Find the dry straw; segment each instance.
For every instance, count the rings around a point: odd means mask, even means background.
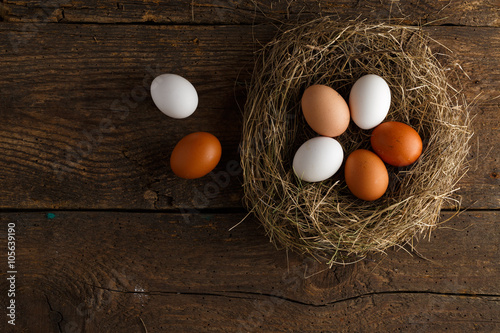
[[[433,54],[429,45],[434,43],[420,28],[358,22],[337,23],[327,17],[282,32],[260,51],[245,105],[241,157],[244,174],[244,202],[263,224],[272,242],[282,247],[326,259],[328,265],[349,263],[361,259],[371,252],[382,252],[391,246],[402,246],[411,242],[415,235],[429,232],[438,224],[441,207],[447,200],[456,200],[453,195],[458,180],[463,174],[471,135],[468,108],[462,98],[462,94],[450,85],[446,69]],[[292,161],[296,149],[309,138],[316,136],[306,123],[300,110],[300,100],[304,89],[313,84],[327,84],[347,99],[350,88],[359,77],[370,73],[380,75],[389,83],[392,95],[392,104],[386,120],[401,121],[414,127],[423,139],[424,149],[420,160],[406,168],[388,167],[390,183],[386,194],[379,200],[368,202],[357,199],[347,190],[342,169],[330,179],[317,183],[302,182],[293,174]],[[371,131],[361,130],[351,122],[348,130],[337,139],[343,147],[346,156],[355,149],[362,148],[370,149],[369,138]]]

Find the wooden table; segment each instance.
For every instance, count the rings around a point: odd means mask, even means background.
[[[342,0],[336,1],[202,0],[144,1],[4,0],[0,2],[0,236],[1,332],[443,332],[500,332],[500,171],[499,164],[500,148],[500,8],[497,1],[436,1]],[[374,255],[354,265],[327,269],[310,259],[275,249],[256,219],[250,217],[230,231],[244,217],[238,149],[241,133],[241,110],[254,61],[254,51],[273,37],[280,22],[307,20],[324,15],[337,15],[342,20],[359,16],[374,21],[398,18],[405,25],[424,24],[426,33],[450,49],[452,58],[464,69],[463,91],[472,105],[474,134],[470,159],[470,171],[459,183],[462,200],[458,217],[456,205],[450,204],[442,210],[442,225],[428,238],[415,242],[415,251],[391,250],[385,255]],[[194,181],[176,178],[169,168],[169,154],[180,137],[195,131],[208,131],[220,138],[224,156],[212,175]],[[180,121],[168,118],[155,107],[149,95],[149,82],[159,73],[177,73],[191,80],[200,95],[199,107],[191,117]],[[15,255],[9,258],[7,247],[15,243]]]

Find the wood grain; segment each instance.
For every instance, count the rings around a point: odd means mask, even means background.
[[[5,248],[5,232],[7,223],[15,223],[17,238],[17,292],[18,315],[16,329],[32,332],[35,325],[45,332],[106,332],[140,332],[142,319],[150,332],[199,332],[274,331],[278,332],[359,331],[393,332],[397,330],[417,332],[466,331],[477,330],[491,332],[500,329],[500,286],[497,278],[500,273],[500,236],[499,213],[480,211],[465,212],[434,232],[430,241],[422,239],[414,245],[416,250],[410,254],[402,250],[391,250],[385,255],[375,255],[354,265],[335,267],[331,270],[310,259],[275,249],[269,242],[256,221],[250,218],[229,232],[244,214],[198,214],[186,216],[156,213],[74,212],[54,211],[52,217],[45,212],[1,213],[1,248]],[[7,282],[3,271],[0,276],[0,290],[6,290]],[[0,254],[1,263],[7,261],[3,250]],[[0,330],[5,331],[6,321],[1,320]],[[443,213],[442,220],[452,217],[450,213]],[[6,298],[1,297],[0,304],[6,307]]]
[[[0,332],[70,333],[139,332],[500,332],[500,211],[500,127],[500,53],[500,8],[495,1],[394,0],[190,0],[154,1],[0,0],[0,249],[0,307],[7,308],[7,224],[16,224],[16,327],[9,326],[5,317],[0,322]],[[408,25],[425,24],[424,28],[437,42],[432,47],[447,66],[464,69],[459,86],[473,106],[474,129],[469,172],[459,183],[462,208],[470,208],[453,217],[456,204],[450,203],[441,214],[442,225],[429,236],[423,236],[410,247],[374,254],[357,264],[329,269],[313,260],[272,246],[257,220],[251,216],[232,229],[246,214],[241,205],[242,194],[238,150],[241,132],[241,110],[254,62],[254,52],[273,38],[280,22],[295,22],[332,14],[343,20],[358,17],[371,21],[390,20]],[[194,131],[209,131],[221,139],[224,157],[212,175],[194,181],[176,178],[169,169],[169,155],[177,140]],[[163,72],[176,72],[192,81],[201,97],[198,110],[187,120],[171,120],[156,109],[147,91],[153,77]]]
[[[335,15],[340,19],[365,18],[372,20],[384,20],[393,19],[404,24],[422,24],[484,26],[500,26],[500,8],[492,1],[469,1],[427,0],[421,1],[359,0],[329,0],[325,1],[289,0],[234,0],[152,1],[106,1],[102,0],[82,1],[58,0],[54,1],[34,0],[4,0],[3,5],[4,19],[11,22],[112,23],[184,24],[248,24],[304,20],[309,20],[320,16]]]
[[[241,207],[241,180],[237,165],[241,126],[241,108],[245,98],[245,86],[249,80],[253,64],[253,53],[261,44],[270,40],[276,31],[270,26],[154,26],[68,25],[63,30],[52,24],[41,26],[34,32],[23,32],[23,24],[3,23],[0,27],[0,43],[7,46],[2,53],[0,109],[2,120],[0,124],[0,207],[11,209],[61,208],[70,209],[160,209]],[[463,91],[474,106],[476,136],[473,141],[470,172],[459,184],[464,206],[478,208],[497,208],[499,204],[499,173],[500,137],[497,125],[500,121],[498,90],[500,54],[489,51],[500,48],[500,38],[495,28],[427,27],[428,34],[451,49],[451,63],[460,64],[470,78],[462,77]],[[172,175],[168,162],[170,153],[178,139],[194,131],[209,131],[220,138],[223,148],[223,159],[212,175],[198,180],[181,180]],[[175,72],[191,80],[198,90],[200,98],[199,108],[190,118],[182,120],[171,120],[156,109],[148,93],[149,84],[154,76],[166,72]],[[437,47],[438,52],[445,51],[443,47]]]

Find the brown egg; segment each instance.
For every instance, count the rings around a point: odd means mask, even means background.
[[[415,162],[422,153],[422,141],[419,135],[412,127],[400,122],[384,122],[376,127],[373,131],[371,137],[371,145],[376,154],[385,162],[391,165],[400,167],[409,165]]]
[[[301,100],[302,111],[307,122],[314,131],[323,136],[334,137],[338,136],[345,132],[349,124],[350,118],[350,113],[347,103],[341,95],[333,89],[324,85],[314,85],[307,88],[304,93]]]
[[[221,157],[221,145],[218,139],[212,134],[205,132],[195,132],[186,136],[179,141],[173,150],[170,159],[171,170],[179,177],[187,179],[193,179],[203,177],[214,169],[218,163]]]
[[[383,161],[374,153],[370,151],[362,149],[358,149],[351,153],[348,157],[345,164],[345,177],[346,183],[350,191],[357,197],[363,200],[372,201],[381,197],[387,189],[389,180],[388,173]]]

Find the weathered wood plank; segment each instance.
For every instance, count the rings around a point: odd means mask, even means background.
[[[497,332],[500,328],[499,297],[487,297],[402,293],[368,295],[316,307],[282,299],[263,295],[229,295],[169,293],[133,293],[111,292],[104,290],[102,297],[110,302],[120,304],[110,306],[104,301],[102,305],[82,307],[56,323],[60,316],[58,311],[52,311],[54,320],[45,319],[43,322],[53,326],[51,330],[41,330],[36,332],[52,333],[63,332],[73,333],[94,332],[120,332],[124,333],[147,332],[283,332],[346,332],[461,332]],[[28,328],[27,332],[33,332],[34,323],[30,325],[19,323],[20,328]],[[36,292],[43,297],[43,292]]]
[[[291,1],[281,0],[233,0],[153,1],[108,1],[102,0],[84,1],[57,0],[53,1],[33,0],[4,0],[3,4],[4,20],[16,22],[75,22],[98,23],[137,23],[141,22],[167,24],[250,24],[276,22],[288,20],[309,20],[320,16],[335,15],[342,19],[362,17],[373,20],[397,19],[405,24],[446,24],[476,26],[500,26],[500,17],[498,5],[488,1],[458,1],[438,0],[412,1],[368,0],[364,1],[350,0],[336,0],[318,1],[296,0]]]
[[[74,212],[55,211],[52,216],[42,212],[1,214],[1,247],[5,248],[7,223],[14,223],[16,236],[16,298],[17,310],[16,329],[30,331],[36,325],[45,328],[44,332],[57,332],[60,326],[64,332],[118,331],[123,332],[139,332],[142,319],[150,331],[167,331],[172,332],[205,331],[234,332],[238,330],[316,332],[323,330],[388,332],[398,329],[405,331],[470,331],[474,329],[493,332],[500,327],[500,287],[498,283],[500,238],[499,212],[479,211],[466,212],[446,223],[432,234],[431,241],[422,240],[414,245],[418,254],[391,250],[385,255],[375,255],[354,265],[325,270],[321,264],[295,254],[278,251],[270,244],[255,220],[251,218],[229,231],[244,215],[238,214],[193,215],[185,218],[181,215],[152,213]],[[6,275],[1,271],[0,290],[8,290]],[[0,262],[6,263],[6,251],[1,251]],[[1,297],[0,304],[7,307],[8,297]],[[0,329],[5,332],[6,320],[1,320]],[[443,220],[450,218],[451,213],[443,213]]]
[[[0,27],[0,43],[5,46],[1,54],[0,83],[0,110],[2,118],[0,125],[0,208],[149,209],[241,207],[241,180],[237,165],[241,126],[239,106],[245,102],[245,84],[249,80],[253,62],[253,51],[275,34],[271,26],[161,26],[66,25],[63,30],[59,25],[45,25],[32,32],[23,32],[23,24],[2,23]],[[498,91],[500,54],[492,51],[500,48],[498,28],[428,27],[431,36],[454,51],[452,55],[471,78],[463,80],[463,90],[471,102],[476,96],[475,142],[480,144],[472,150],[472,170],[460,183],[463,205],[478,208],[499,208],[499,171],[500,139],[498,125],[500,120]],[[221,139],[224,157],[215,171],[215,179],[210,176],[197,180],[180,180],[173,175],[168,164],[170,152],[180,138],[193,131],[210,131]],[[175,72],[191,80],[198,90],[200,98],[199,108],[189,119],[171,120],[156,109],[146,89],[153,76],[163,72]]]

